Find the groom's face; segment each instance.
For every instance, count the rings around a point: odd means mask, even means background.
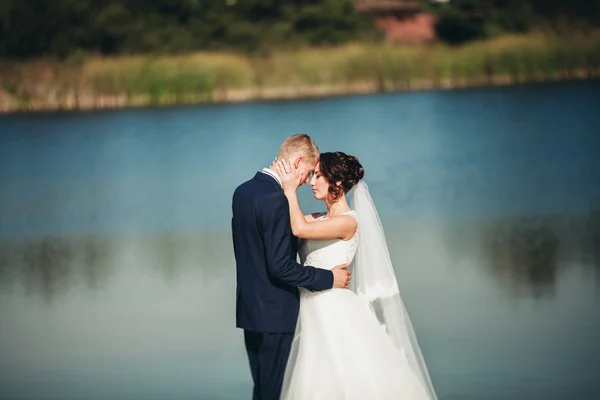
[[[298,169],[303,170],[301,177],[300,186],[304,185],[309,183],[310,176],[313,174],[316,164],[316,162],[312,163],[308,163],[302,160],[298,163]]]

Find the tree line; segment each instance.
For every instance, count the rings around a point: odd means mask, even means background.
[[[20,59],[47,56],[64,58],[80,52],[103,54],[159,53],[163,54],[205,50],[231,50],[255,53],[275,48],[313,45],[333,45],[353,41],[378,40],[381,36],[371,16],[355,12],[353,0],[9,0],[0,0],[0,57]],[[413,0],[421,2],[426,10],[437,15],[439,19],[436,29],[441,40],[450,43],[461,43],[506,32],[522,32],[541,27],[595,27],[600,25],[600,0],[451,0],[447,2],[437,2],[433,0]]]

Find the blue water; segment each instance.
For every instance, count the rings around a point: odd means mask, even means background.
[[[363,96],[313,100],[72,113],[0,115],[0,398],[99,398],[242,399],[250,397],[251,381],[240,332],[234,328],[234,269],[229,227],[231,194],[235,187],[272,161],[282,140],[293,132],[311,133],[322,151],[340,150],[358,156],[367,171],[365,177],[383,220],[400,285],[440,399],[587,399],[600,397],[600,310],[600,112],[600,82],[590,82]],[[301,203],[305,212],[323,209],[306,187],[301,189]]]

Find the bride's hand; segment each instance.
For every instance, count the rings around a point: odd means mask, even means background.
[[[284,192],[294,192],[300,185],[303,171],[293,167],[292,163],[285,160],[280,160],[275,166],[278,174],[282,182]]]

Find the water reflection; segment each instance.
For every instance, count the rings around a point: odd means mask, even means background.
[[[508,218],[483,227],[482,232],[482,249],[485,255],[487,267],[502,285],[513,294],[525,294],[537,298],[552,297],[559,277],[567,267],[577,266],[594,276],[600,290],[600,212],[595,211],[583,216],[525,216],[517,218]]]
[[[184,271],[193,269],[203,272],[203,284],[208,284],[217,276],[223,265],[228,265],[232,259],[228,238],[225,234],[187,234],[168,232],[162,234],[142,236],[114,237],[95,235],[79,237],[68,237],[50,236],[39,238],[15,239],[0,239],[0,288],[6,289],[20,283],[27,294],[39,295],[50,304],[56,297],[68,293],[70,289],[83,284],[86,289],[93,292],[104,289],[110,284],[115,272],[139,266],[143,273],[157,273],[167,284],[175,284],[181,279]]]
[[[557,278],[559,266],[558,259],[559,239],[555,231],[550,227],[542,222],[532,218],[526,218],[512,222],[503,222],[489,230],[486,240],[486,250],[489,255],[489,266],[500,279],[509,283],[512,290],[519,292],[524,289],[528,289],[533,297],[539,297],[552,295]]]
[[[150,110],[9,118],[0,123],[0,398],[91,398],[94,392],[97,398],[246,398],[252,387],[240,331],[235,329],[235,289],[234,262],[228,223],[232,189],[270,157],[286,134],[300,130],[312,133],[323,150],[341,150],[361,155],[386,232],[401,288],[441,398],[597,398],[600,356],[596,350],[600,322],[597,311],[600,288],[600,193],[596,180],[598,165],[598,86],[563,85],[336,99],[302,103],[176,108],[162,111]],[[217,168],[226,154],[230,167]]]
[[[71,239],[58,237],[45,237],[40,239],[6,240],[0,241],[0,284],[5,286],[17,281],[21,283],[27,293],[34,293],[42,295],[46,301],[51,302],[58,292],[66,292],[78,280],[82,281],[88,289],[95,290],[105,285],[110,274],[110,266],[107,262],[107,258],[110,252],[110,245],[107,240],[99,237],[91,236],[89,237]]]
[[[201,271],[203,284],[207,284],[226,270],[229,274],[234,261],[228,232],[194,234],[178,232],[165,232],[157,235],[114,237],[95,235],[80,237],[62,237],[52,236],[35,239],[0,239],[0,287],[6,288],[18,283],[24,287],[27,293],[41,295],[49,304],[56,297],[81,284],[90,291],[98,291],[108,286],[114,273],[138,265],[143,273],[158,274],[166,284],[175,285],[185,277],[186,271]],[[458,257],[476,257],[482,266],[509,294],[539,298],[552,297],[560,275],[567,267],[580,267],[594,277],[600,290],[600,211],[583,216],[525,216],[447,227],[441,232],[428,232],[429,237],[441,235],[453,264],[459,263]]]

